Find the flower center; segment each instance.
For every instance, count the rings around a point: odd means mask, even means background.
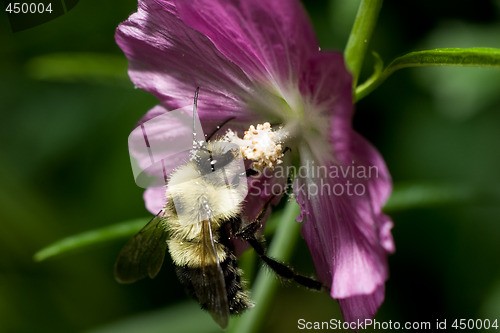
[[[234,131],[228,130],[223,140],[239,145],[243,158],[253,161],[253,169],[257,171],[261,171],[266,167],[272,170],[277,165],[282,163],[281,157],[283,156],[281,141],[281,133],[272,131],[271,124],[267,122],[263,124],[259,124],[255,128],[252,124],[248,131],[245,131],[243,139],[240,139]]]
[[[282,109],[283,130],[289,133],[290,140],[294,146],[298,148],[307,146],[312,153],[317,162],[325,162],[331,160],[333,155],[333,151],[331,143],[331,122],[328,108],[322,105],[318,105],[300,93],[298,88],[283,94],[283,99],[286,103],[286,107]]]
[[[315,102],[315,96],[306,96],[302,95],[298,87],[292,86],[285,88],[272,85],[260,90],[249,104],[250,109],[260,116],[259,118],[263,119],[272,123],[278,123],[282,125],[279,131],[284,134],[280,142],[284,147],[288,147],[300,153],[299,148],[305,147],[314,154],[313,156],[317,162],[322,163],[332,160],[333,150],[331,143],[331,122],[330,111],[328,106]]]

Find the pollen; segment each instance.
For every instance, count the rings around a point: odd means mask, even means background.
[[[253,169],[260,171],[267,167],[272,170],[277,165],[282,163],[281,157],[283,156],[282,147],[276,134],[272,129],[270,123],[267,122],[256,126],[251,125],[247,131],[245,131],[243,139],[239,138],[236,133],[229,129],[224,137],[224,141],[231,142],[240,146],[241,153],[244,158],[253,161]]]

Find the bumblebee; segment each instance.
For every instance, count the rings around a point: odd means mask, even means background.
[[[277,273],[287,279],[292,279],[312,289],[321,290],[326,288],[319,282],[297,274],[287,266],[266,256],[264,248],[256,233],[262,225],[262,220],[272,200],[265,203],[255,220],[248,223],[241,214],[246,193],[246,177],[256,173],[251,169],[241,171],[236,163],[241,157],[241,151],[239,146],[219,140],[195,143],[189,161],[172,172],[169,178],[166,190],[166,206],[137,234],[127,243],[121,251],[115,264],[115,279],[121,283],[131,283],[148,276],[154,279],[162,266],[167,248],[176,267],[177,275],[189,292],[200,304],[202,308],[208,310],[216,322],[223,328],[227,327],[230,315],[240,313],[252,306],[248,293],[241,278],[242,271],[237,267],[237,259],[230,239],[237,238],[245,240],[255,249],[257,254]],[[196,113],[197,91],[195,95],[194,116]]]

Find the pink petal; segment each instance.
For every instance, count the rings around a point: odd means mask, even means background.
[[[146,208],[148,211],[155,215],[161,210],[165,207],[166,203],[165,191],[166,191],[165,187],[151,187],[146,189],[143,195],[143,198],[145,202]]]
[[[342,125],[349,129],[351,128],[351,119],[353,112],[352,85],[352,77],[346,68],[342,52],[326,51],[322,51],[311,55],[307,62],[300,79],[300,93],[308,98],[308,102],[321,112],[335,118],[337,127],[340,125],[338,121],[342,121]]]
[[[168,109],[176,109],[188,105],[192,105],[193,97],[196,87],[200,87],[199,106],[200,120],[206,112],[211,119],[225,120],[231,117],[246,118],[245,112],[242,107],[244,99],[249,99],[248,92],[254,89],[252,84],[240,68],[224,57],[206,37],[186,25],[179,17],[173,1],[161,0],[140,0],[137,12],[130,16],[128,20],[120,24],[116,32],[116,41],[129,60],[129,76],[136,86],[152,93],[157,96]]]
[[[331,283],[331,297],[338,299],[348,300],[354,297],[381,296],[376,294],[384,284],[388,277],[387,254],[395,249],[390,231],[392,223],[388,217],[381,213],[381,208],[390,193],[391,185],[390,177],[386,167],[378,152],[357,133],[351,132],[349,136],[338,142],[333,142],[337,163],[328,165],[328,170],[341,170],[339,176],[299,178],[294,191],[305,219],[302,230],[314,260],[317,272],[321,280]],[[373,303],[354,302],[354,298],[342,309],[347,319],[355,315],[347,305],[357,304],[356,313],[373,313]],[[356,171],[354,175],[348,167],[364,168],[374,167],[371,177],[364,176]],[[312,156],[311,152],[301,150],[302,165],[306,165],[308,155]],[[352,195],[347,195],[348,181],[351,185]],[[316,187],[320,190],[318,194],[312,192]],[[354,191],[354,184],[358,187],[358,192]],[[344,176],[341,171],[349,170]]]
[[[395,250],[390,230],[393,222],[380,212],[391,191],[391,180],[384,162],[379,153],[359,135],[353,131],[351,125],[352,107],[351,78],[346,69],[340,54],[331,52],[323,52],[311,58],[301,80],[300,90],[303,95],[309,97],[309,103],[314,106],[319,114],[330,119],[329,130],[333,156],[323,156],[324,151],[318,148],[321,144],[317,138],[306,138],[306,144],[300,148],[303,168],[313,161],[324,161],[328,171],[332,168],[365,167],[375,167],[376,174],[371,177],[359,177],[363,174],[317,175],[299,179],[295,186],[295,191],[305,222],[302,230],[311,252],[320,278],[327,283],[331,283],[331,297],[343,300],[341,304],[346,319],[362,313],[370,319],[383,299],[383,286],[388,277],[387,254]],[[352,186],[357,184],[366,191],[361,195],[340,193],[348,190],[348,180]],[[356,304],[356,315],[350,306]],[[360,298],[367,302],[359,302]],[[317,189],[318,193],[312,193]]]
[[[372,294],[359,296],[355,296],[348,298],[339,300],[339,304],[343,313],[344,321],[349,322],[362,322],[368,318],[373,318],[373,317],[382,303],[384,299],[385,290],[385,286],[381,284]],[[363,327],[359,327],[360,329]]]
[[[340,142],[348,145],[352,129],[351,120],[353,113],[352,78],[345,65],[343,55],[339,52],[318,52],[309,59],[301,77],[299,89],[307,104],[311,106],[312,110],[305,110],[308,121],[317,128],[317,134],[304,135],[303,139],[308,145],[312,151],[314,160],[323,163],[330,163],[341,158],[339,149],[344,150],[345,147],[338,147],[333,143]],[[330,140],[324,137],[328,135],[332,136]]]
[[[190,155],[190,151],[193,145],[192,131],[192,107],[183,108],[170,113],[162,106],[156,106],[146,114],[129,136],[128,143],[134,175],[137,185],[144,188],[151,186],[158,186],[165,185],[165,181],[174,169],[179,165],[188,162]],[[197,140],[203,140],[203,133],[201,127],[197,127]]]
[[[272,81],[283,82],[297,82],[297,73],[311,54],[318,52],[318,45],[312,27],[305,11],[298,0],[274,0],[260,1],[238,0],[233,1],[225,0],[195,0],[189,1],[181,0],[176,2],[181,17],[187,24],[210,38],[220,52],[241,68],[251,77],[259,79],[264,82]]]

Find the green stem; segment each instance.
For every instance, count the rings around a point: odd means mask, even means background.
[[[371,37],[376,24],[377,20],[382,4],[382,0],[362,0],[358,9],[355,21],[348,40],[344,54],[347,67],[353,76],[353,87],[355,88],[357,84],[362,67],[365,54]]]
[[[260,327],[266,317],[273,297],[276,292],[279,282],[275,275],[266,268],[260,270],[253,285],[252,292],[252,299],[255,303],[255,307],[245,313],[241,316],[232,320],[227,332],[247,333],[260,332]],[[269,247],[267,254],[273,258],[282,261],[289,261],[301,228],[301,224],[294,221],[301,210],[296,202],[289,202],[283,211],[281,222],[277,227],[273,240]]]

